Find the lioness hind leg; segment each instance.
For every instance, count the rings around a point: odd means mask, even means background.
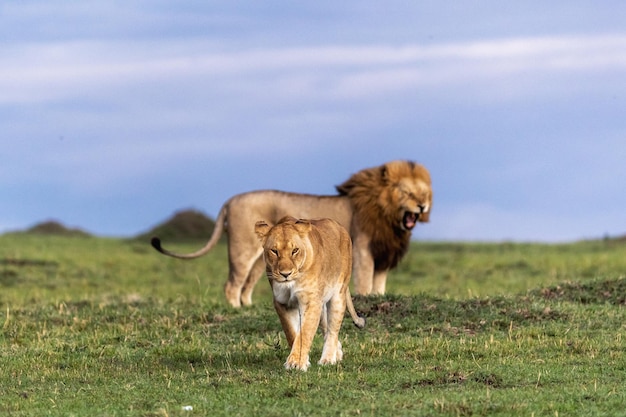
[[[320,329],[323,336],[325,337],[325,336],[327,332],[328,323],[327,304],[323,304],[322,311],[320,319]]]

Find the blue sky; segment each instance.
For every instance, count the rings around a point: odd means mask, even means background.
[[[556,242],[625,234],[626,177],[626,3],[617,1],[598,3],[577,1],[469,2],[403,1],[314,2],[172,1],[27,1],[4,1],[0,6],[0,209],[0,232],[24,228],[49,218],[105,236],[130,236],[144,231],[181,209],[196,208],[214,217],[224,201],[235,193],[268,188],[328,195],[353,172],[398,158],[423,162],[433,177],[434,205],[430,223],[414,230],[416,239]]]

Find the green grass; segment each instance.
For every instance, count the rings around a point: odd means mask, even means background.
[[[345,360],[337,366],[319,367],[322,339],[316,336],[309,372],[287,371],[282,366],[288,354],[266,280],[259,281],[251,308],[236,310],[228,307],[221,292],[228,271],[225,246],[196,261],[180,261],[157,254],[145,243],[102,238],[6,235],[0,237],[0,415],[17,416],[45,415],[180,416],[220,415],[299,416],[415,415],[436,416],[505,416],[626,415],[626,364],[624,335],[626,319],[626,244],[611,241],[585,242],[566,245],[417,243],[389,280],[387,297],[355,297],[355,307],[367,316],[367,327],[360,331],[346,318],[340,336],[344,346]],[[197,245],[178,245],[178,250],[193,249]]]

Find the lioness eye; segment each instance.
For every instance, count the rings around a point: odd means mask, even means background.
[[[275,249],[271,249],[270,252],[276,256],[278,256],[278,251]]]
[[[292,255],[294,255],[298,253],[299,251],[299,249],[298,248],[294,248],[292,251]]]

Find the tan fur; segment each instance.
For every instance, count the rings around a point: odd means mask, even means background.
[[[284,367],[288,369],[298,369],[306,371],[310,364],[309,353],[314,336],[320,323],[324,334],[324,346],[319,364],[334,364],[343,359],[342,346],[338,339],[339,330],[347,307],[355,324],[360,327],[364,326],[364,318],[357,317],[349,291],[352,260],[352,246],[349,234],[339,223],[330,219],[297,220],[289,215],[272,227],[264,221],[260,221],[255,224],[255,231],[262,243],[267,275],[273,291],[274,305],[291,350]]]
[[[205,254],[215,246],[224,230],[228,232],[229,276],[224,288],[227,300],[235,307],[251,304],[253,290],[263,271],[262,249],[254,232],[254,222],[260,218],[273,223],[287,215],[303,218],[332,218],[348,230],[353,242],[353,284],[356,293],[365,295],[373,293],[381,294],[385,292],[387,272],[396,265],[408,249],[412,227],[418,222],[428,222],[432,203],[432,195],[430,175],[424,166],[408,161],[393,161],[386,164],[357,172],[337,188],[339,196],[321,196],[271,191],[257,191],[236,195],[224,204],[216,220],[216,227],[212,236],[205,246],[194,253],[181,255],[162,248],[158,238],[153,238],[152,245],[158,250],[167,255],[185,259],[195,258]],[[404,224],[405,213],[412,213],[408,227]]]

